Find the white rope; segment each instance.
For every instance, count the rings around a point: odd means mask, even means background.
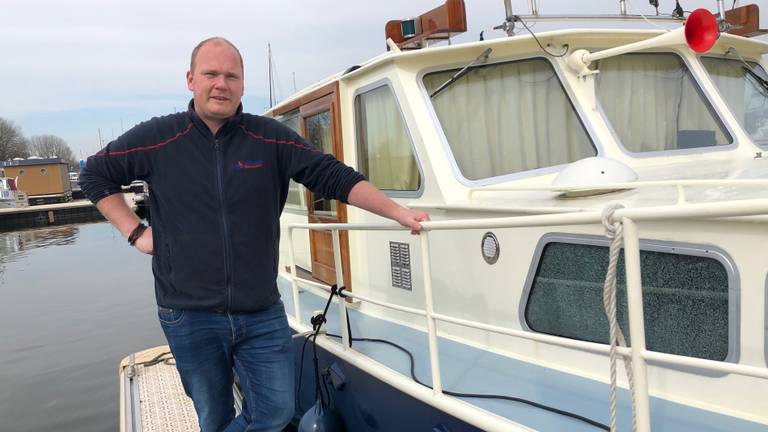
[[[602,221],[605,228],[606,235],[611,241],[609,249],[609,263],[603,290],[603,302],[609,326],[610,348],[609,354],[610,360],[610,432],[617,432],[616,396],[617,392],[617,376],[616,371],[617,345],[627,346],[626,341],[617,320],[616,284],[618,259],[621,251],[623,240],[623,226],[620,221],[614,220],[614,212],[624,207],[620,204],[610,204],[603,209],[602,216]],[[632,400],[632,432],[637,430],[635,394],[631,359],[623,357]]]

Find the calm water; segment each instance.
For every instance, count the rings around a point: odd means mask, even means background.
[[[5,233],[0,233],[0,431],[18,432],[35,431],[118,431],[119,399],[118,364],[121,358],[132,352],[165,343],[156,315],[150,257],[138,254],[107,222]]]

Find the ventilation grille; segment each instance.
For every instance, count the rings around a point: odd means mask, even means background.
[[[393,242],[389,242],[390,251],[391,269],[392,287],[399,288],[411,291],[412,289],[412,281],[409,246],[407,243]]]

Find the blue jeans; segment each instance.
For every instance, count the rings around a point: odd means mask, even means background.
[[[161,324],[175,360],[185,392],[193,400],[202,432],[281,431],[292,418],[294,410],[294,360],[291,338],[282,302],[278,302],[265,310],[253,313],[237,313],[160,309],[158,313]],[[233,367],[239,378],[244,396],[242,413],[235,418],[233,387]]]

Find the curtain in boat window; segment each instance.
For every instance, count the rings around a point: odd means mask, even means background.
[[[383,86],[358,95],[355,102],[357,119],[357,136],[360,155],[360,172],[374,185],[383,190],[402,191],[415,191],[419,189],[420,179],[416,161],[409,138],[394,96],[389,86]]]
[[[736,118],[740,124],[754,141],[761,144],[768,144],[768,89],[763,86],[760,80],[746,72],[747,67],[762,79],[768,79],[768,75],[763,68],[755,63],[746,63],[739,59],[732,59],[703,57],[701,61],[709,73],[711,78]]]
[[[695,84],[688,69],[680,58],[673,54],[627,54],[601,60],[597,64],[596,92],[601,107],[623,146],[631,152],[645,152],[725,145],[732,142],[730,135],[726,132]]]
[[[567,163],[595,155],[596,151],[567,96],[551,64],[543,59],[530,59],[521,61],[483,66],[475,68],[432,98],[434,108],[459,169],[465,178],[473,180],[488,178]],[[451,70],[426,75],[423,81],[429,94],[458,71]]]

